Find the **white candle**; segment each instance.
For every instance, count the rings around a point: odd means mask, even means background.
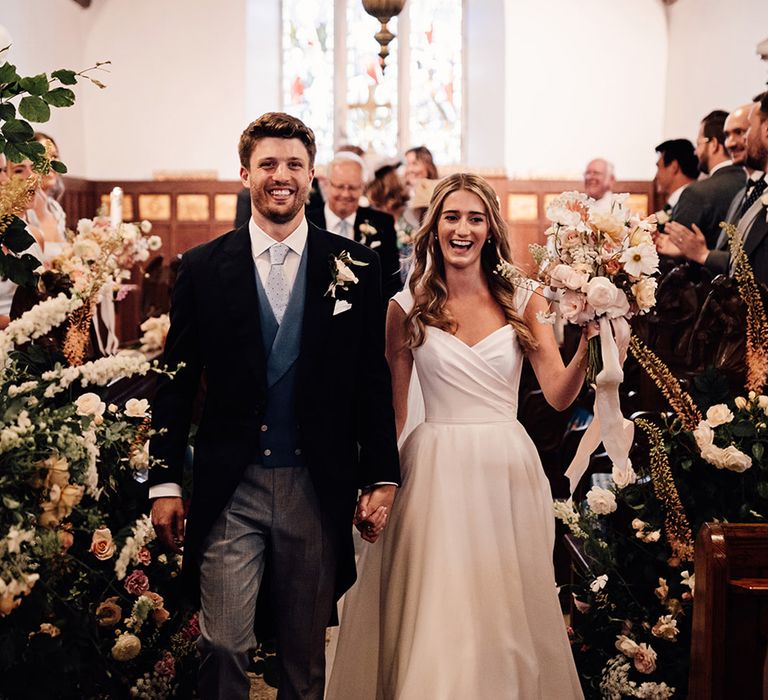
[[[114,187],[111,192],[110,197],[110,223],[112,227],[117,228],[122,222],[123,190],[119,187]]]

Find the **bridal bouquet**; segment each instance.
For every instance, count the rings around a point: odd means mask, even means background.
[[[561,315],[569,322],[582,326],[593,320],[630,319],[633,315],[645,313],[655,305],[656,279],[652,276],[658,272],[659,261],[653,239],[657,224],[653,216],[643,220],[626,207],[627,194],[613,195],[610,206],[599,205],[586,195],[576,192],[565,192],[550,203],[547,209],[547,215],[552,224],[546,231],[548,246],[532,245],[531,252],[539,267],[539,279],[556,292]],[[588,378],[592,382],[602,367],[599,338],[590,339]]]

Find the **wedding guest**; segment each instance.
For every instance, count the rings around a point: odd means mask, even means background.
[[[746,133],[749,126],[749,116],[753,102],[739,107],[729,114],[724,123],[725,146],[734,164],[743,167],[748,179],[744,186],[735,195],[730,204],[724,221],[734,224],[738,223],[746,191],[746,184],[753,183],[758,185],[758,192],[762,186],[758,183],[763,179],[763,172],[748,166],[747,161]],[[690,228],[675,223],[670,230],[675,233],[674,238],[667,236],[660,236],[657,240],[657,248],[662,253],[703,263],[711,249],[708,245],[706,239],[696,225]],[[727,248],[727,237],[721,232],[715,245],[715,250]],[[674,242],[680,240],[679,246]]]
[[[585,168],[584,176],[584,191],[587,195],[595,200],[602,205],[609,206],[612,200],[612,189],[615,183],[615,169],[612,163],[603,158],[597,158],[590,161]]]
[[[255,646],[256,598],[269,591],[268,607],[276,622],[280,676],[279,697],[284,700],[323,700],[325,678],[325,632],[339,595],[355,580],[355,562],[351,528],[358,488],[358,527],[370,542],[380,536],[399,478],[389,371],[384,356],[384,326],[377,256],[363,246],[320,230],[305,220],[305,202],[314,172],[315,142],[313,132],[294,116],[268,112],[245,128],[239,143],[241,181],[251,191],[252,215],[249,224],[184,253],[174,289],[163,364],[178,371],[159,384],[153,404],[151,451],[167,468],[150,470],[153,525],[162,544],[178,554],[184,541],[184,578],[201,600],[199,693],[204,700],[248,700],[248,652]],[[180,495],[194,399],[204,373],[206,378],[205,407],[195,442],[192,497],[188,518]],[[345,284],[329,261],[346,259],[357,279]]]
[[[393,216],[369,207],[360,206],[359,201],[364,189],[364,162],[354,152],[338,152],[328,167],[327,197],[324,206],[306,210],[308,220],[320,228],[359,242],[376,251],[381,261],[382,277],[382,288],[387,302],[401,287],[398,248]]]
[[[431,151],[427,147],[422,145],[407,150],[405,154],[406,159],[405,182],[408,187],[413,189],[417,181],[422,179],[437,180],[439,176]]]
[[[585,333],[572,362],[564,366],[550,327],[535,320],[548,307],[532,282],[521,277],[518,285],[495,272],[501,262],[511,263],[507,231],[494,190],[479,176],[460,173],[442,179],[436,188],[423,226],[416,237],[414,270],[408,287],[391,301],[387,321],[387,355],[391,370],[404,480],[379,547],[363,547],[359,580],[346,599],[327,700],[433,699],[462,698],[565,700],[583,698],[558,599],[552,560],[555,529],[550,488],[532,441],[516,418],[519,382],[524,359],[529,359],[548,401],[561,411],[573,401],[583,385],[587,343]],[[416,417],[418,387],[423,395],[422,420],[408,434],[404,426]]]
[[[655,180],[656,190],[666,200],[662,211],[668,218],[685,188],[697,179],[699,171],[693,144],[688,139],[671,139],[663,142],[657,146],[655,150],[658,155]]]
[[[720,232],[720,224],[725,218],[734,195],[744,186],[745,176],[743,169],[738,165],[733,164],[725,147],[724,124],[728,114],[721,110],[715,110],[706,116],[700,124],[695,150],[701,172],[709,177],[691,184],[685,189],[671,213],[672,220],[690,229],[695,225],[702,231],[709,248],[714,248]]]
[[[391,215],[396,221],[404,214],[409,199],[407,190],[397,171],[401,163],[398,161],[381,164],[374,172],[373,178],[366,184],[365,193],[371,207]]]

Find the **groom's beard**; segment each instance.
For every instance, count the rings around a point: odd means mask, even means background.
[[[252,205],[264,218],[277,224],[284,224],[295,218],[305,205],[308,197],[309,185],[303,186],[295,181],[285,187],[291,190],[291,196],[284,202],[276,202],[267,190],[274,188],[274,185],[265,186],[261,184],[255,187],[253,182],[250,191]]]

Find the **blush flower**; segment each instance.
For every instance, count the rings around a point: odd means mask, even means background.
[[[140,569],[136,569],[128,576],[126,578],[124,582],[124,588],[129,594],[139,596],[145,593],[149,587],[149,581],[145,573]]]
[[[115,550],[115,546],[111,532],[108,527],[101,527],[94,531],[90,548],[90,552],[98,559],[103,561],[113,557]]]

